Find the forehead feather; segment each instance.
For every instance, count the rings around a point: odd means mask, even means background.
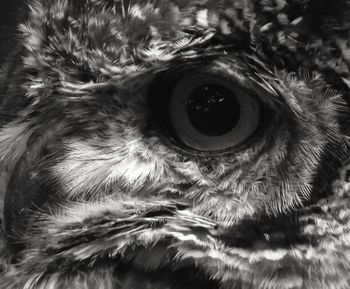
[[[21,27],[27,39],[26,46],[31,55],[26,58],[26,64],[31,67],[44,66],[56,66],[58,61],[62,65],[87,65],[111,72],[116,64],[122,65],[141,64],[151,61],[153,63],[159,61],[170,60],[182,48],[188,48],[200,38],[206,40],[216,33],[232,34],[236,28],[243,29],[242,20],[237,18],[238,10],[243,10],[239,1],[231,1],[232,9],[222,9],[222,1],[177,1],[173,0],[153,1],[120,1],[98,0],[72,1],[61,0],[57,1],[38,1],[34,2],[30,19],[27,24]]]
[[[52,1],[36,0],[31,7],[31,14],[26,25],[22,25],[22,30],[26,39],[26,47],[29,52],[25,58],[26,67],[36,70],[57,70],[57,74],[70,75],[77,71],[89,72],[97,77],[102,76],[112,77],[161,65],[174,59],[185,57],[184,50],[191,53],[193,57],[208,54],[208,49],[203,51],[202,47],[210,48],[213,42],[218,46],[236,46],[235,51],[258,56],[265,66],[277,66],[281,69],[287,67],[292,70],[304,67],[314,69],[333,71],[343,75],[349,72],[347,57],[350,46],[346,29],[349,24],[348,16],[350,9],[348,1],[343,0],[330,9],[327,1],[267,0],[197,0],[193,1],[171,0],[88,0],[78,1],[58,0]]]

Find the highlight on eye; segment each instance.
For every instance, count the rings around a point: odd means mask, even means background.
[[[168,104],[168,111],[172,128],[178,139],[189,148],[200,151],[215,151],[222,150],[242,144],[245,141],[255,132],[258,126],[260,118],[260,106],[258,100],[239,87],[231,81],[222,77],[208,73],[196,73],[191,75],[187,75],[180,79],[173,87]]]

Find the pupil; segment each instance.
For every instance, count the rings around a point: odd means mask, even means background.
[[[240,105],[234,93],[229,89],[223,86],[215,84],[207,84],[196,88],[191,94],[188,100],[187,107],[187,112],[192,125],[200,132],[209,136],[221,136],[231,131],[237,124],[240,118]]]

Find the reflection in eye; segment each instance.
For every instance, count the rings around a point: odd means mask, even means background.
[[[169,115],[172,128],[178,139],[191,149],[202,151],[214,151],[226,149],[241,144],[251,136],[255,131],[259,123],[260,117],[260,108],[258,100],[233,83],[226,79],[216,75],[206,74],[195,74],[190,76],[185,76],[176,83],[172,90],[169,102]]]

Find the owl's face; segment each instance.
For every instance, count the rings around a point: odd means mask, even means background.
[[[345,23],[349,4],[345,1],[329,10],[325,0],[321,4],[305,1],[135,1],[90,0],[78,1],[33,1],[26,24],[20,26],[23,49],[18,57],[22,60],[12,74],[6,100],[14,90],[25,105],[10,112],[10,121],[0,129],[0,154],[7,171],[4,216],[8,246],[19,261],[22,276],[34,274],[28,267],[47,257],[37,279],[12,285],[35,289],[63,278],[72,270],[99,272],[111,262],[139,270],[164,270],[163,263],[193,263],[223,286],[255,286],[259,288],[305,288],[299,277],[318,262],[309,266],[291,256],[307,252],[290,250],[295,247],[316,249],[318,242],[301,219],[322,199],[344,191],[332,184],[347,153],[348,73],[347,32],[338,28]],[[207,245],[224,259],[236,250],[240,258],[250,260],[243,269],[237,265],[226,271],[212,253],[194,247]],[[259,269],[276,279],[257,286]],[[291,281],[290,273],[280,273],[293,262],[296,277]],[[60,269],[52,269],[50,263],[58,264]],[[247,277],[245,270],[258,277]],[[284,251],[292,255],[277,255]],[[277,252],[274,258],[267,254]]]

